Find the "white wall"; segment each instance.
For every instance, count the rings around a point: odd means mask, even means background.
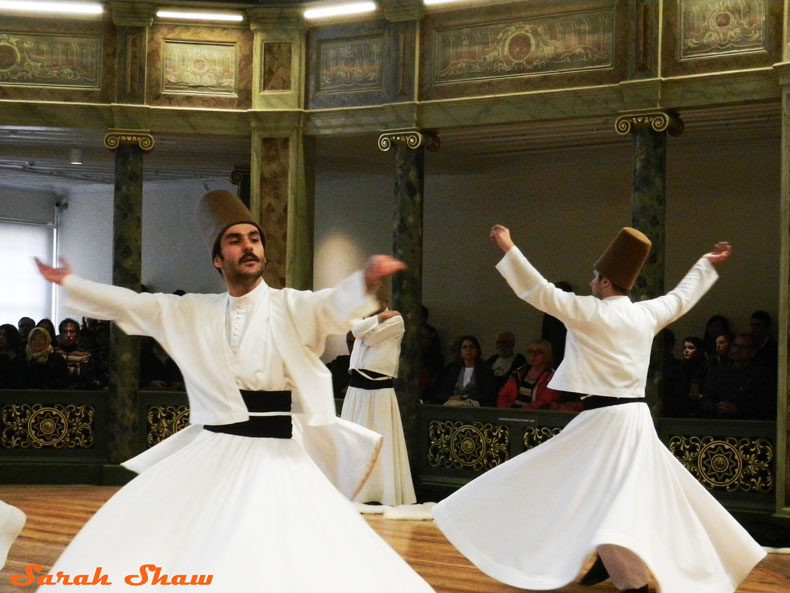
[[[217,292],[225,289],[221,279],[211,264],[209,250],[198,233],[194,212],[197,199],[207,191],[202,182],[147,183],[143,189],[143,218],[142,282],[153,292],[170,292],[181,289],[191,292]],[[69,207],[61,215],[60,252],[70,263],[76,273],[86,278],[101,282],[112,282],[113,187],[96,185],[72,190],[68,196]],[[233,189],[229,182],[218,180],[209,183],[209,189]],[[57,319],[68,316],[61,300]]]
[[[478,335],[485,354],[492,353],[495,334],[506,328],[515,331],[520,349],[540,334],[542,315],[517,299],[494,268],[500,254],[486,237],[494,222],[509,226],[517,243],[549,281],[569,281],[577,293],[588,294],[592,265],[620,227],[631,224],[632,155],[630,145],[607,148],[556,152],[482,161],[478,170],[464,175],[431,175],[429,158],[426,167],[424,210],[424,270],[423,299],[445,345],[464,332]],[[666,258],[666,289],[672,288],[697,258],[721,238],[735,244],[735,257],[722,270],[722,278],[691,313],[671,326],[679,341],[686,335],[701,335],[707,318],[716,312],[727,316],[736,331],[747,331],[750,312],[761,307],[777,318],[778,284],[779,144],[773,141],[751,146],[698,149],[675,144],[670,138],[667,162]],[[393,172],[345,175],[319,169],[316,194],[316,283],[323,287],[350,270],[343,254],[351,254],[355,267],[363,261],[361,254],[391,251]],[[342,342],[332,341],[324,358],[329,359],[345,350]],[[336,249],[333,237],[343,237],[343,249]]]

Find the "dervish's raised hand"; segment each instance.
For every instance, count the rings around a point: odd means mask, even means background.
[[[730,243],[725,241],[715,243],[713,250],[703,256],[711,262],[712,264],[717,265],[728,259],[732,253],[732,247]]]
[[[506,254],[514,245],[514,244],[511,238],[509,229],[501,225],[497,224],[492,227],[490,233],[490,237]]]
[[[46,280],[61,285],[66,276],[72,273],[71,268],[63,258],[58,259],[61,266],[56,268],[45,264],[37,258],[34,259],[41,274]]]
[[[399,260],[387,255],[375,255],[370,258],[364,271],[366,288],[368,292],[374,292],[381,283],[384,278],[406,268],[406,264]]]

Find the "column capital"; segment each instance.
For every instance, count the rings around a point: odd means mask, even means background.
[[[118,27],[151,27],[157,7],[155,4],[146,2],[129,1],[127,2],[114,2],[110,4],[110,12],[113,24]]]
[[[115,150],[122,144],[129,144],[138,146],[142,151],[151,151],[154,147],[154,138],[148,130],[138,130],[110,129],[104,138],[104,146],[110,150]]]
[[[234,185],[240,185],[245,177],[249,178],[251,174],[251,166],[244,164],[235,164],[232,172],[231,172],[229,180]]]
[[[440,145],[439,137],[432,133],[414,129],[406,129],[402,130],[392,130],[383,132],[378,139],[378,146],[381,151],[389,151],[393,144],[403,144],[413,150],[424,146],[430,151],[434,152],[438,150]]]
[[[640,128],[649,127],[656,132],[662,132],[667,131],[673,136],[677,136],[681,134],[683,130],[683,122],[674,112],[658,110],[644,110],[620,115],[616,119],[614,125],[615,131],[620,135],[627,135],[634,132]]]
[[[422,0],[378,0],[385,19],[391,22],[420,20],[424,14],[423,4]]]

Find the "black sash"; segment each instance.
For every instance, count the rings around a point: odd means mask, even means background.
[[[355,369],[352,369],[349,384],[349,386],[363,389],[372,390],[387,388],[392,388],[394,384],[392,378],[388,378],[379,380],[374,380],[367,377],[362,374]],[[386,375],[379,373],[363,369],[364,373],[372,377],[386,377]]]
[[[600,408],[631,403],[644,403],[646,402],[645,398],[622,398],[599,396],[590,396],[582,399],[582,406],[584,411]]]
[[[204,429],[214,432],[256,438],[278,438],[287,439],[292,438],[292,421],[290,415],[275,415],[273,416],[251,416],[248,421],[219,425],[204,425]],[[291,412],[291,391],[254,391],[240,390],[248,411],[260,413],[267,412]]]

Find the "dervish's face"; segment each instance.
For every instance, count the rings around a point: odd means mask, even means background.
[[[232,226],[227,229],[220,240],[220,255],[216,256],[213,262],[214,266],[222,272],[226,281],[231,282],[241,280],[258,278],[262,275],[264,263],[264,249],[259,230],[253,224],[241,223]]]
[[[591,293],[594,296],[599,299],[603,298],[602,285],[605,279],[600,273],[594,270],[593,273],[593,277],[590,283]]]

